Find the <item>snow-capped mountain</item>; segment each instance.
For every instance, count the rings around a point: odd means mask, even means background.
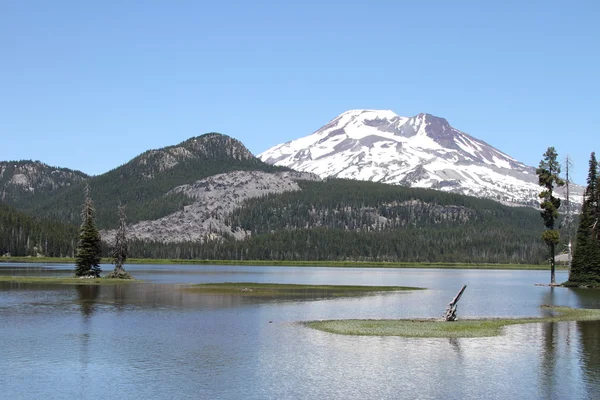
[[[259,158],[267,163],[292,168],[299,171],[315,173],[323,178],[332,177],[374,181],[416,187],[423,187],[487,198],[511,205],[539,206],[539,189],[535,168],[527,166],[484,142],[454,128],[445,119],[422,113],[410,118],[399,116],[388,110],[351,110],[340,115],[312,134],[299,139],[275,146],[260,154]],[[571,200],[580,203],[583,187],[571,185]]]

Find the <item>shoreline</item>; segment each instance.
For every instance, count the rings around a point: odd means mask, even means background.
[[[126,264],[179,265],[224,265],[257,266],[310,267],[366,268],[407,268],[412,269],[421,268],[444,269],[518,270],[548,270],[550,266],[531,264],[496,264],[474,263],[459,263],[397,262],[337,261],[290,261],[268,260],[200,260],[178,259],[162,259],[132,258]],[[0,257],[0,263],[25,263],[74,264],[74,258],[42,257]],[[109,259],[103,258],[101,264],[111,263]],[[567,270],[567,267],[557,267],[557,270]]]

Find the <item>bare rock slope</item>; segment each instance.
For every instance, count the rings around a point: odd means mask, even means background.
[[[193,203],[187,206],[182,210],[156,220],[139,222],[129,227],[128,234],[130,239],[138,239],[147,241],[168,242],[178,242],[219,239],[229,235],[239,239],[245,239],[251,232],[240,230],[233,230],[225,222],[225,217],[247,199],[259,197],[274,193],[280,193],[301,190],[296,180],[320,180],[315,174],[295,172],[286,172],[270,173],[258,171],[236,171],[215,175],[189,184],[178,186],[168,193],[182,193],[193,199]],[[114,234],[113,230],[101,232],[103,239],[110,241]]]

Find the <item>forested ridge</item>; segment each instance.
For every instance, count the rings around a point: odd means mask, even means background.
[[[488,228],[502,229],[506,227],[538,232],[540,230],[536,211],[530,208],[505,206],[493,201],[428,189],[412,188],[362,181],[335,179],[330,179],[324,182],[298,181],[302,191],[290,192],[248,200],[228,217],[228,222],[235,228],[239,227],[257,234],[267,233],[279,229],[325,227],[344,230],[383,231],[404,228],[434,226],[438,229],[467,224],[485,224]]]
[[[364,181],[330,179],[323,181],[298,181],[301,190],[249,199],[224,217],[224,222],[234,230],[248,232],[246,240],[237,241],[232,237],[194,242],[170,243],[131,241],[130,257],[249,260],[328,260],[434,262],[543,263],[547,256],[540,235],[543,228],[539,222],[539,212],[530,208],[505,206],[494,201],[428,189],[404,187]],[[173,188],[216,174],[240,170],[280,171],[284,169],[265,164],[255,157],[237,140],[218,134],[206,134],[166,148],[147,151],[129,162],[102,175],[85,179],[90,186],[99,229],[117,226],[119,204],[125,205],[129,223],[156,219],[180,210],[193,200],[182,193],[168,194]],[[25,202],[19,211],[3,205],[0,232],[0,252],[21,255],[43,254],[48,256],[72,254],[81,220],[80,210],[84,200],[84,181],[58,187],[42,201]]]
[[[227,240],[219,242],[165,244],[153,242],[133,242],[130,249],[137,257],[170,258],[285,260],[328,260],[439,262],[533,263],[544,262],[544,244],[539,241],[540,229],[538,211],[527,208],[511,208],[492,201],[426,189],[410,188],[360,181],[332,179],[323,182],[299,181],[302,191],[267,196],[263,198],[248,200],[227,218],[232,226],[252,232],[252,237],[243,241]]]
[[[211,133],[187,140],[177,145],[155,150],[150,150],[136,157],[127,163],[104,174],[87,179],[97,211],[97,224],[100,229],[113,228],[118,225],[117,209],[120,203],[127,207],[128,221],[132,223],[143,220],[153,220],[175,212],[192,201],[182,193],[166,194],[178,185],[191,183],[216,174],[239,170],[281,171],[287,168],[271,166],[262,162],[251,154],[240,142],[225,135]],[[33,204],[24,204],[20,209],[36,216],[68,223],[80,223],[80,211],[83,200],[84,182],[60,189],[55,194]]]
[[[492,201],[423,189],[414,189],[367,182],[332,179],[324,182],[299,181],[302,191],[285,193],[247,201],[228,217],[230,223],[252,232],[248,239],[239,242],[231,238],[221,241],[207,241],[180,243],[167,243],[132,241],[130,247],[130,257],[249,260],[288,260],[444,262],[529,263],[542,263],[545,257],[544,245],[539,239],[538,211],[532,209],[506,207]],[[3,206],[3,215],[12,217],[2,219],[3,227],[13,227],[2,231],[2,238],[13,237],[11,249],[15,249],[13,236],[19,231],[19,250],[1,250],[16,255],[30,255],[34,246],[44,255],[71,255],[77,232],[76,225],[50,224]],[[31,243],[45,243],[50,237],[49,246],[39,246]],[[104,257],[108,255],[106,245]]]
[[[24,160],[18,161],[0,161],[0,201],[5,204],[24,209],[30,208],[68,187],[85,181],[89,176],[82,172],[64,168],[56,167],[47,165],[39,161]]]

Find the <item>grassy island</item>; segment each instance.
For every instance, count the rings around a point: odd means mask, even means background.
[[[0,282],[20,283],[27,284],[58,284],[81,285],[111,285],[138,282],[142,282],[138,280],[132,279],[119,279],[97,278],[60,277],[44,277],[34,276],[30,277],[18,276],[0,276]]]
[[[395,336],[417,338],[460,338],[496,336],[502,334],[502,328],[509,325],[535,323],[573,321],[583,321],[600,320],[600,309],[575,309],[567,307],[561,307],[543,306],[543,308],[550,311],[552,315],[547,317],[511,318],[497,318],[467,319],[449,322],[438,319],[410,320],[333,320],[304,322],[306,326],[319,330],[335,334],[369,336]]]
[[[358,296],[371,293],[416,290],[421,290],[424,288],[397,286],[354,286],[332,285],[314,285],[259,283],[240,282],[236,283],[220,283],[202,284],[190,285],[183,290],[207,294],[224,294],[253,297],[335,297]]]

